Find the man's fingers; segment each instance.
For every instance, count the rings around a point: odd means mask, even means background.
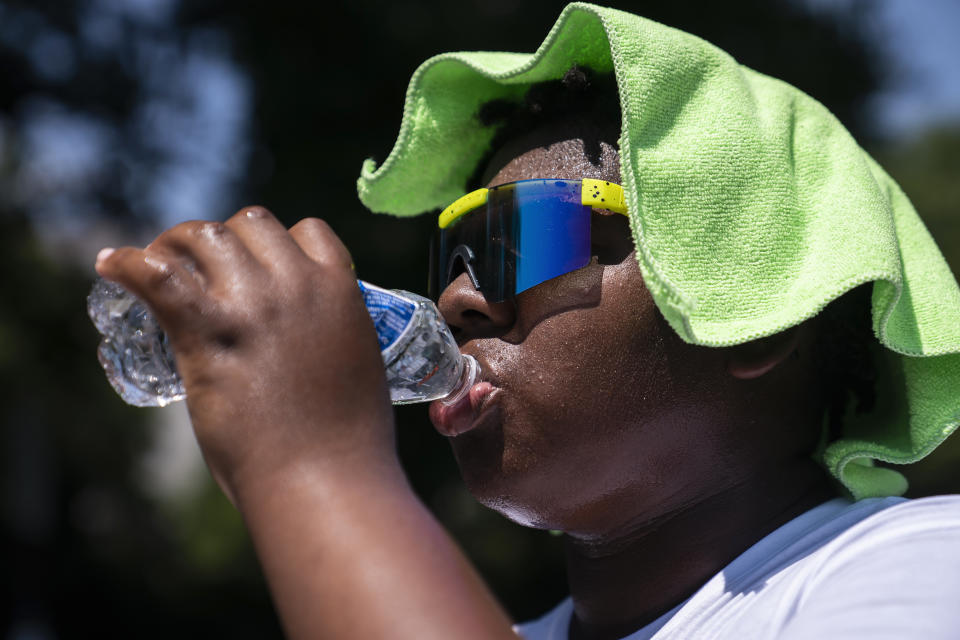
[[[251,267],[260,265],[241,239],[222,222],[192,221],[179,224],[163,233],[147,249],[164,247],[182,255],[194,265],[199,273],[201,282],[213,287],[233,281],[238,275],[249,271]]]
[[[256,284],[248,293],[261,289],[264,283],[310,284],[318,272],[309,265],[329,268],[328,276],[340,272],[339,282],[353,282],[351,255],[328,224],[318,219],[305,219],[288,231],[267,211],[258,206],[242,209],[225,224],[197,221],[182,223],[163,233],[145,249],[128,247],[102,252],[97,261],[97,271],[105,278],[118,283],[145,302],[168,331],[191,313],[209,313],[213,299],[222,299],[215,291],[229,289],[232,283]],[[280,279],[263,279],[261,269],[271,272]],[[240,295],[236,290],[229,295]]]
[[[267,209],[257,206],[251,206],[242,209],[231,217],[225,224],[246,246],[254,257],[265,267],[269,269],[278,268],[282,271],[295,267],[296,263],[303,258],[303,253],[286,229]]]
[[[324,265],[352,267],[352,258],[346,247],[332,229],[325,221],[315,218],[306,218],[299,222],[290,229],[289,233],[305,254],[315,262]]]
[[[96,265],[97,272],[106,279],[119,284],[146,303],[162,323],[173,318],[177,310],[195,307],[202,293],[199,284],[184,264],[182,257],[162,248],[153,249],[149,251],[132,247],[122,247],[109,253],[101,252]]]

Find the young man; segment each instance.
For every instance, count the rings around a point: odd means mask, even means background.
[[[382,168],[364,167],[360,195],[373,209],[407,215],[449,204],[434,267],[440,308],[465,352],[477,357],[485,374],[466,400],[451,408],[433,405],[430,419],[449,436],[469,489],[484,503],[523,524],[565,531],[571,599],[521,632],[529,638],[818,637],[950,637],[960,621],[953,605],[960,587],[960,507],[950,497],[911,502],[887,497],[903,490],[897,473],[861,462],[874,457],[905,462],[925,454],[956,427],[960,293],[906,200],[821,106],[791,88],[742,68],[705,42],[629,15],[585,5],[570,5],[536,55],[451,54],[428,61],[414,76],[398,144]],[[253,206],[222,224],[195,222],[172,228],[146,248],[102,251],[97,270],[146,299],[170,336],[187,389],[191,419],[210,469],[249,526],[286,630],[291,637],[515,638],[508,620],[456,548],[410,491],[393,451],[393,425],[379,356],[345,248],[321,220],[304,220],[287,231],[265,210]],[[834,412],[834,387],[824,384],[823,337],[833,333],[817,311],[859,284],[872,282],[874,326],[884,346],[913,357],[877,354],[889,375],[880,376],[874,414]],[[500,139],[476,118],[512,110],[537,83],[565,78],[590,95],[598,87],[578,80],[577,64],[615,73],[623,130],[602,106],[559,110]],[[490,189],[460,201],[474,175]],[[857,499],[838,498],[834,477]]]

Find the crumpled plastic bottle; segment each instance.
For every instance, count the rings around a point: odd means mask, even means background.
[[[432,301],[406,291],[384,289],[358,280],[369,313],[376,329],[383,359],[392,402],[399,405],[441,399],[449,405],[459,401],[479,379],[480,371],[477,361],[471,356],[460,354],[455,341]],[[177,372],[174,356],[167,337],[144,303],[117,284],[99,278],[88,297],[88,312],[102,338],[97,355],[112,386],[127,403],[136,406],[163,406],[184,399],[186,395],[183,383]]]

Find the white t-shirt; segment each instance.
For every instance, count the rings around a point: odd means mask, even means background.
[[[917,639],[932,640],[960,639],[960,496],[941,496],[912,500],[900,498],[866,499],[855,503],[839,498],[818,506],[777,529],[743,553],[682,604],[622,640],[730,639],[741,640]],[[525,640],[567,640],[573,605],[569,597],[547,615],[516,628]]]

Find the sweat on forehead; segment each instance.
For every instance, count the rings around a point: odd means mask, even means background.
[[[567,179],[592,178],[620,183],[620,165],[615,136],[604,132],[594,124],[580,120],[569,120],[547,124],[508,141],[494,153],[483,174],[482,183],[491,186],[528,178],[563,178]]]

